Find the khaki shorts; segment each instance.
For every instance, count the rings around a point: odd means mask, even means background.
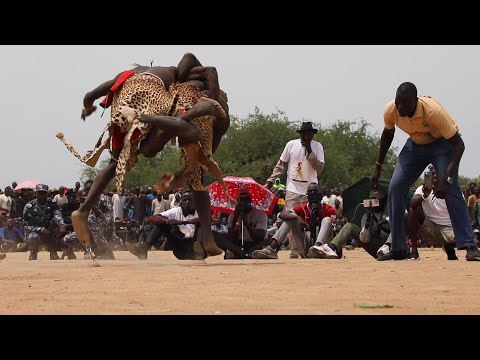
[[[455,243],[455,238],[452,226],[435,224],[426,216],[424,222],[419,228],[419,232],[422,238],[423,242],[439,244],[451,243]]]

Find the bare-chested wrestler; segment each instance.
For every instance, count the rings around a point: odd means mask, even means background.
[[[112,114],[108,129],[110,137],[100,147],[101,137],[94,153],[89,154],[88,160],[81,160],[93,167],[99,157],[98,153],[110,147],[112,156],[112,160],[106,168],[99,172],[95,179],[88,196],[80,208],[72,214],[72,220],[78,239],[88,247],[91,243],[91,236],[88,229],[87,218],[95,200],[118,171],[118,166],[122,165],[123,171],[135,164],[122,163],[121,153],[127,145],[133,147],[135,159],[137,154],[135,146],[139,144],[139,152],[147,157],[151,157],[158,153],[172,137],[181,136],[185,142],[197,142],[201,136],[201,132],[197,126],[189,121],[205,115],[219,115],[223,118],[223,110],[216,101],[206,98],[202,98],[188,111],[175,117],[159,115],[157,114],[168,114],[168,100],[171,96],[166,89],[178,79],[177,67],[150,67],[138,66],[132,70],[124,72],[87,93],[84,98],[84,108],[81,116],[83,120],[95,111],[94,101],[102,96],[108,95],[105,107],[111,100]],[[117,125],[118,121],[127,122],[121,112],[124,107],[132,108],[155,121],[154,127],[141,139],[141,131],[132,132]],[[209,255],[218,255],[223,252],[212,239],[206,239],[204,245]],[[189,69],[180,62],[179,66]],[[129,143],[138,140],[133,146]],[[129,142],[123,140],[127,137]]]

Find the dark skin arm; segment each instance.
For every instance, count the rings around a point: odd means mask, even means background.
[[[458,170],[459,164],[463,154],[465,147],[464,143],[458,131],[454,136],[447,140],[452,146],[453,150],[448,164],[446,173],[446,177],[454,175]],[[437,198],[445,199],[449,189],[450,185],[446,180],[446,178],[442,178],[444,179],[439,179],[438,183],[434,190],[434,193]]]
[[[238,221],[242,222],[243,220],[243,224],[249,233],[251,238],[257,243],[262,242],[265,236],[266,230],[253,228],[246,220],[247,214],[245,213],[239,213],[238,217]]]
[[[389,129],[384,128],[381,136],[379,153],[377,159],[377,163],[375,165],[375,170],[372,176],[371,181],[371,189],[374,191],[378,191],[378,180],[381,174],[381,167],[378,163],[383,164],[386,155],[390,147],[394,137],[395,132],[395,128]]]
[[[85,118],[94,112],[98,108],[93,105],[94,101],[103,96],[108,95],[109,90],[115,83],[123,72],[120,73],[112,79],[105,82],[95,88],[91,91],[86,93],[84,97],[83,102],[84,109],[82,110],[81,119],[85,121]],[[137,73],[147,70],[150,67],[143,66],[139,66],[131,70]]]

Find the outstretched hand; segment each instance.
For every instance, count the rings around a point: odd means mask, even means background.
[[[87,109],[86,108],[82,109],[81,118],[84,122],[86,118],[86,117],[93,113],[97,108],[96,106],[93,106]]]

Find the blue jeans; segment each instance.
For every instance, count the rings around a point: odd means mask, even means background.
[[[400,153],[389,187],[388,202],[392,238],[392,251],[399,252],[407,251],[407,247],[405,237],[404,215],[406,207],[407,195],[411,186],[422,173],[425,168],[431,163],[435,168],[438,179],[445,179],[447,168],[453,149],[450,143],[442,137],[431,144],[419,145],[416,144],[409,138]],[[458,182],[458,169],[452,176],[454,180],[449,190],[445,199],[452,224],[458,249],[464,249],[474,244],[473,237],[473,231],[467,206]]]

